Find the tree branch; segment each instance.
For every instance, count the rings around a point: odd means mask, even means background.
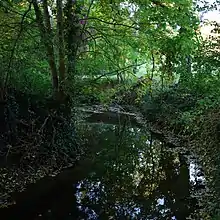
[[[14,13],[23,17],[23,13],[20,12],[12,9],[12,7],[4,5],[5,4],[2,4],[1,0],[0,3],[0,7],[4,8],[5,10],[10,12]],[[34,20],[32,17],[28,16],[26,17],[29,19]]]
[[[15,40],[11,53],[9,60],[8,68],[6,69],[8,69],[6,73],[4,84],[4,91],[5,91],[8,81],[10,69],[11,69],[12,61],[12,60],[14,56],[15,51],[17,46],[18,41],[22,33],[23,29],[23,25],[25,18],[30,10],[31,10],[31,3],[29,3],[29,7],[28,8],[24,13],[22,16],[22,18],[20,24],[20,30]]]
[[[79,20],[83,21],[86,21],[90,13],[91,8],[93,4],[94,0],[92,0],[89,6],[86,17],[83,19],[78,20],[81,21]],[[81,41],[83,41],[82,38],[82,36],[85,30],[86,24],[88,22],[84,22],[83,26],[81,30],[80,37]],[[76,51],[78,51],[80,46],[80,41],[77,45]]]
[[[132,26],[136,24],[130,25],[128,25],[120,23],[114,23],[103,20],[95,17],[90,17],[85,19],[79,19],[82,20],[96,20],[106,24],[117,26],[122,26],[133,29],[138,30],[140,29],[138,28],[134,26]]]
[[[82,20],[87,20],[87,19],[89,16],[91,9],[91,8],[93,4],[94,0],[92,0],[89,6],[86,17],[84,17],[86,18]],[[81,37],[82,40],[82,35],[84,31],[86,26],[86,22],[84,22],[82,30],[80,35]]]
[[[105,76],[114,74],[115,73],[121,73],[125,71],[130,68],[140,66],[146,64],[146,62],[140,64],[134,65],[136,64],[130,65],[121,69],[116,70],[106,73],[103,74],[95,79],[94,78],[94,82],[100,79]]]

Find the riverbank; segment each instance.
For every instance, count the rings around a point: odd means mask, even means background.
[[[65,167],[73,166],[79,156],[80,152],[78,148],[73,122],[69,113],[68,106],[63,107],[58,105],[51,98],[28,94],[14,89],[9,89],[7,99],[0,103],[1,104],[0,121],[0,130],[1,134],[0,139],[0,180],[0,206],[3,207],[14,203],[12,193],[19,192],[25,190],[26,186],[48,175],[53,176],[57,174]]]
[[[220,169],[219,144],[220,139],[219,136],[220,125],[219,127],[220,116],[218,95],[217,97],[212,94],[196,93],[192,90],[180,88],[180,89],[169,90],[156,96],[152,99],[145,99],[142,105],[142,113],[146,118],[150,116],[150,121],[154,121],[165,130],[169,130],[187,140],[189,149],[191,152],[198,156],[199,161],[203,168],[205,173],[208,190],[206,194],[206,199],[204,202],[206,205],[203,211],[203,219],[219,219],[220,214],[218,210],[220,209],[219,205],[220,191],[219,185],[220,175],[219,171]]]

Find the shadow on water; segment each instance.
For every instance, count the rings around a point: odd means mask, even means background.
[[[86,174],[75,179],[70,177],[72,175],[70,170],[67,178],[62,183],[58,183],[54,180],[49,181],[54,182],[53,187],[49,187],[42,196],[38,196],[38,203],[35,202],[35,197],[28,199],[18,199],[17,205],[10,209],[8,215],[15,219],[88,219],[150,219],[154,220],[165,219],[185,219],[192,214],[195,210],[199,208],[197,199],[193,196],[195,191],[204,187],[204,179],[200,171],[196,169],[196,162],[192,160],[186,155],[175,149],[168,148],[165,144],[158,140],[153,139],[152,135],[148,132],[139,128],[126,126],[126,124],[120,125],[113,125],[90,123],[92,124],[85,124],[83,129],[90,133],[85,135],[89,142],[95,145],[98,150],[93,156],[91,170],[82,164],[81,170],[86,169]],[[35,194],[41,194],[35,188]],[[40,185],[44,188],[44,182]]]

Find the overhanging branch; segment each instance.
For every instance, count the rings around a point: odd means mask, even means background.
[[[83,20],[96,20],[101,22],[107,24],[115,26],[122,26],[133,29],[138,30],[139,30],[139,28],[135,26],[134,25],[136,24],[130,25],[119,23],[115,23],[103,20],[99,18],[93,17],[89,17],[85,19],[80,19]]]
[[[146,64],[146,62],[144,62],[144,63],[132,65],[130,65],[121,69],[119,69],[106,73],[103,74],[95,79],[94,78],[94,82],[100,79],[105,76],[114,74],[115,73],[120,73],[124,72],[128,69],[134,67],[140,66]]]

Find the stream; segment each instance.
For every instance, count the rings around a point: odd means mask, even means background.
[[[90,148],[95,148],[93,155],[89,158],[88,163],[82,162],[77,171],[73,167],[66,172],[64,179],[61,172],[58,178],[47,178],[27,189],[27,191],[19,194],[16,200],[16,205],[4,210],[0,215],[4,215],[8,219],[46,219],[50,220],[59,219],[65,220],[76,219],[144,219],[148,220],[171,219],[175,219],[180,220],[185,219],[200,209],[198,198],[205,188],[205,179],[202,169],[198,164],[196,158],[191,155],[188,151],[180,147],[175,148],[171,148],[160,140],[156,139],[150,132],[143,128],[139,128],[131,125],[129,121],[124,121],[117,124],[93,123],[85,123],[80,130],[84,130],[84,136],[88,143]],[[42,187],[44,190],[37,190]]]

